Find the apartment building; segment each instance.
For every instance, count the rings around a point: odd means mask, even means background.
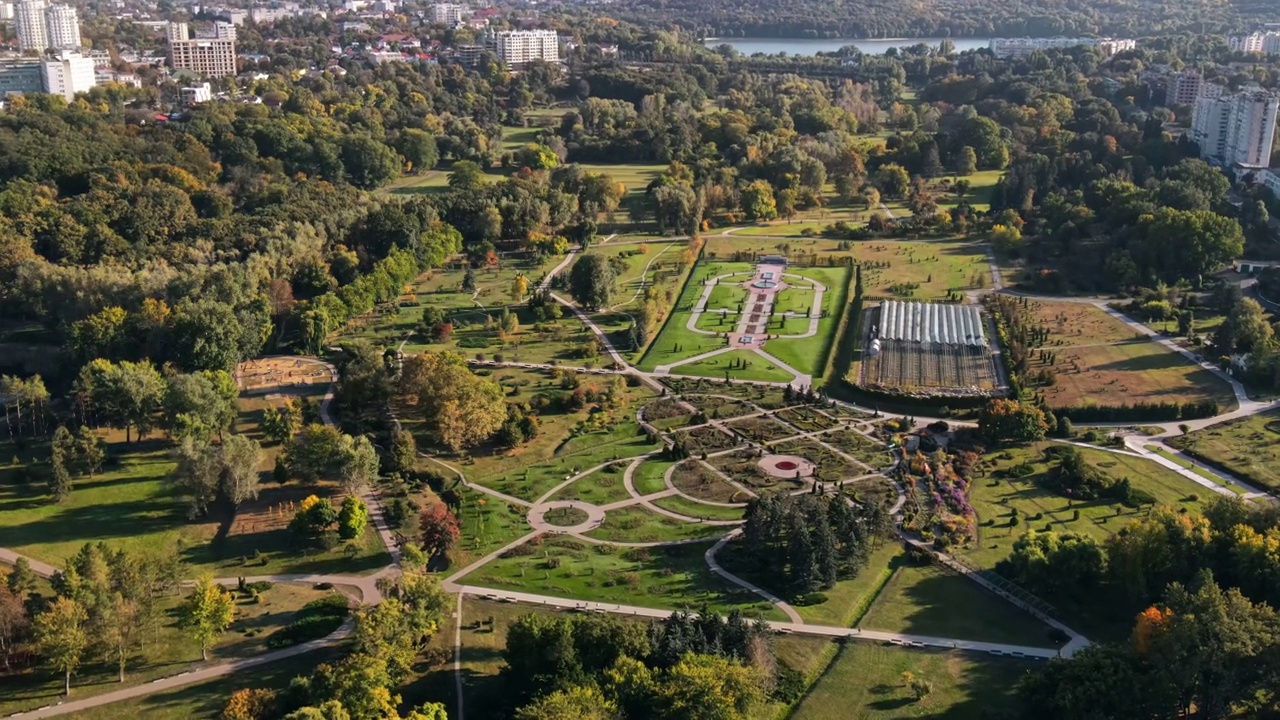
[[[78,16],[76,8],[66,5],[50,5],[46,12],[47,47],[59,50],[70,49],[79,49],[82,45]]]
[[[1269,167],[1274,142],[1277,114],[1280,109],[1280,96],[1256,86],[1249,87],[1237,93],[1228,94],[1222,86],[1206,85],[1195,107],[1192,125],[1192,138],[1199,144],[1201,156],[1224,165],[1245,169],[1260,169]]]
[[[428,8],[427,17],[431,24],[452,26],[463,21],[471,14],[468,5],[453,3],[435,3]]]
[[[1184,106],[1193,106],[1199,97],[1204,84],[1202,75],[1196,70],[1190,69],[1170,77],[1167,84],[1167,103],[1171,105]]]
[[[51,48],[56,50],[79,49],[82,45],[77,10],[73,7],[66,5],[50,5],[44,0],[20,0],[14,7],[15,30],[22,50],[44,51]]]
[[[552,30],[509,30],[491,33],[489,43],[498,57],[511,69],[520,69],[533,60],[540,60],[551,63],[560,62],[558,34]]]
[[[190,37],[190,29],[186,23],[173,22],[167,27],[168,49],[168,59],[173,70],[185,70],[209,77],[235,76],[237,70],[235,43],[236,31],[234,24],[227,22],[216,22],[211,37]]]

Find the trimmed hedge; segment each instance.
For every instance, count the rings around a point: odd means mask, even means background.
[[[335,631],[344,623],[350,612],[345,597],[335,594],[309,603],[297,611],[289,624],[273,633],[267,639],[267,646],[273,650],[288,647],[324,637]]]

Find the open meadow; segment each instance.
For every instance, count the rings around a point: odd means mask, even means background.
[[[1176,401],[1190,403],[1213,400],[1226,410],[1235,404],[1234,395],[1228,385],[1215,375],[1134,330],[1103,310],[1088,303],[1029,301],[1022,308],[1034,326],[1047,330],[1047,339],[1030,356],[1030,371],[1052,370],[1053,382],[1039,388],[1051,407],[1101,406]]]
[[[1273,491],[1280,489],[1280,413],[1268,412],[1227,421],[1181,436],[1170,438],[1165,442],[1202,460],[1220,467],[1250,482]]]

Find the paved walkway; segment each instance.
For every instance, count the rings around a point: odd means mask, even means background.
[[[304,654],[337,643],[349,636],[354,627],[354,621],[350,620],[332,634],[323,638],[256,656],[218,664],[160,679],[151,682],[81,699],[72,698],[59,704],[9,716],[27,718],[44,718],[76,713],[106,704],[133,699],[159,692],[173,690],[190,684],[202,682],[245,671],[259,666]]]
[[[770,629],[782,634],[799,634],[826,637],[840,637],[901,645],[910,647],[951,649],[1039,659],[1048,659],[1062,656],[1069,657],[1075,650],[1065,648],[1061,651],[1045,648],[1008,644],[979,642],[929,636],[792,622],[770,622]],[[660,619],[664,619],[672,615],[672,610],[611,603],[573,600],[516,591],[492,589],[459,584],[453,591],[481,598],[498,601],[519,602],[582,612],[603,613]]]

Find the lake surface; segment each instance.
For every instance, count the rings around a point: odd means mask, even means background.
[[[891,47],[905,48],[922,43],[935,47],[945,38],[933,37],[929,38],[864,39],[800,39],[778,38],[735,38],[709,39],[705,41],[706,46],[713,48],[725,44],[731,45],[738,51],[746,55],[751,55],[756,53],[802,55],[813,56],[820,52],[833,52],[850,45],[857,47],[862,52],[868,54],[883,54]],[[959,52],[988,47],[991,38],[966,37],[962,38],[950,38]]]

